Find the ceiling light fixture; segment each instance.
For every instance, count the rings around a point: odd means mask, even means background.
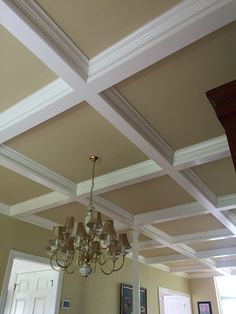
[[[58,266],[60,271],[62,270],[69,274],[74,273],[77,267],[84,278],[87,278],[91,273],[95,273],[97,265],[99,265],[103,273],[107,275],[120,270],[123,266],[125,261],[125,257],[131,247],[126,234],[119,234],[119,240],[117,240],[117,235],[112,220],[106,220],[103,224],[101,217],[101,213],[96,211],[93,202],[94,179],[95,173],[95,166],[100,157],[92,156],[88,159],[92,162],[92,178],[89,203],[84,223],[75,221],[74,217],[67,218],[64,226],[54,226],[52,236],[48,241],[47,252],[50,258],[51,267],[56,271]]]

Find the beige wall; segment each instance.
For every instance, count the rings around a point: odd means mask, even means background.
[[[85,282],[84,301],[82,313],[85,314],[92,314],[90,313],[102,314],[106,313],[113,314],[119,314],[119,295],[120,283],[132,283],[132,261],[127,258],[126,264],[123,270],[109,276],[105,276],[99,271]],[[152,267],[140,264],[140,276],[141,286],[147,289],[148,303],[148,314],[155,314],[159,313],[159,307],[157,290],[158,286],[190,294],[189,281],[181,277],[167,273]]]
[[[132,261],[127,259],[124,269],[110,276],[105,276],[98,270],[96,274],[85,281],[81,277],[77,270],[75,274],[71,275],[64,275],[62,294],[62,298],[67,298],[72,300],[72,309],[66,313],[71,314],[90,314],[94,313],[99,314],[119,314],[119,293],[120,283],[132,283]],[[50,232],[46,230],[30,224],[2,215],[0,215],[0,232],[1,250],[0,273],[0,288],[1,290],[10,250],[12,249],[31,254],[45,257],[45,248]],[[147,288],[148,302],[148,314],[159,314],[158,305],[158,301],[157,290],[158,286],[187,293],[190,293],[189,282],[188,280],[159,270],[155,268],[149,267],[140,263],[140,272],[141,286]],[[64,310],[59,313],[65,313]]]
[[[193,310],[193,314],[198,314],[197,303],[199,301],[209,301],[211,302],[212,310],[213,314],[219,314],[216,291],[215,287],[214,278],[201,278],[197,279],[194,279],[190,280],[190,286],[192,298]]]

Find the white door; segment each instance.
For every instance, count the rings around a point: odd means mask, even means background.
[[[167,314],[188,314],[190,313],[189,308],[189,306],[186,298],[177,297],[171,296],[164,296],[164,313]]]
[[[44,271],[33,272],[27,273],[22,273],[17,275],[14,292],[14,294],[11,305],[10,314],[52,314],[52,304],[54,293],[55,286],[53,279],[53,270],[46,270]]]

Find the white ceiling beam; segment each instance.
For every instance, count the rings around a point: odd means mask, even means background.
[[[121,188],[126,186],[155,178],[164,175],[164,173],[160,167],[151,160],[148,160],[143,162],[126,167],[119,170],[102,175],[95,178],[95,182],[94,193],[97,194],[104,193],[116,189]],[[91,186],[91,179],[77,184],[77,196],[84,197],[88,196]]]
[[[178,266],[170,267],[170,272],[176,273],[181,272],[202,272],[206,271],[209,272],[209,268],[207,268],[203,265],[187,265],[183,266]]]
[[[176,251],[182,255],[184,255],[186,259],[193,259],[197,260],[197,262],[213,270],[216,270],[215,263],[216,262],[208,258],[204,258],[200,259],[197,255],[197,252],[190,247],[184,244],[177,244],[175,245],[171,243],[171,237],[165,233],[158,229],[150,225],[147,225],[139,227],[139,230],[144,234],[152,239],[157,241],[166,246]],[[219,270],[220,273],[224,275],[229,273],[225,270]],[[170,258],[169,255],[168,258]]]
[[[196,254],[198,258],[208,258],[212,257],[229,256],[235,256],[236,254],[236,246],[233,246],[229,247],[225,247],[209,250],[200,251]]]
[[[172,255],[166,255],[151,257],[146,257],[146,263],[149,264],[154,264],[170,262],[177,261],[184,261],[189,259],[184,255],[182,254],[174,254]]]
[[[181,1],[181,3],[137,30],[95,57],[89,61],[89,85],[98,92],[103,90],[132,75],[184,47],[214,31],[232,21],[236,18],[236,13],[235,2],[230,0],[188,0],[186,1]]]
[[[11,209],[10,205],[5,204],[0,202],[0,214],[8,215],[9,217],[10,213],[10,207]]]
[[[217,209],[220,210],[227,210],[236,209],[236,194],[231,194],[223,196],[217,198]]]
[[[51,83],[17,103],[8,109],[2,112],[0,116],[0,144],[20,134],[62,112],[68,109],[76,104],[80,101],[77,94],[61,79],[57,79]]]
[[[139,226],[152,223],[151,224],[164,222],[181,219],[189,217],[192,217],[205,214],[209,212],[195,201],[194,203],[190,203],[173,207],[156,210],[149,212],[144,213],[135,215],[134,219],[134,223]]]
[[[66,195],[76,195],[76,184],[70,180],[62,176],[47,168],[27,157],[5,145],[1,144],[0,147],[0,164],[5,167],[26,177],[32,180],[49,188],[57,191],[62,193]]]
[[[50,220],[46,219],[45,218],[34,215],[29,214],[24,216],[18,217],[19,220],[35,225],[41,228],[47,229],[48,230],[52,230],[54,226],[59,225],[59,224]],[[46,242],[45,245],[46,247]]]
[[[98,211],[105,215],[114,220],[116,220],[125,225],[128,227],[132,227],[133,225],[133,215],[129,213],[125,210],[109,201],[102,198],[98,196],[94,196],[93,201],[94,206],[96,209]],[[77,201],[86,206],[89,205],[89,199],[79,198],[77,198]]]
[[[230,156],[230,152],[228,142],[226,137],[227,136],[223,135],[218,137],[210,139],[182,149],[175,151],[174,158],[174,166],[180,170],[181,169],[189,168],[195,166],[209,162],[226,157]]]
[[[67,196],[63,194],[53,191],[55,192],[48,193],[37,197],[11,206],[10,211],[10,215],[13,216],[20,217],[24,217],[27,215],[38,213],[38,212],[64,205],[72,202],[73,200]]]
[[[231,237],[235,237],[235,235],[231,233],[228,229],[224,228],[220,229],[217,229],[200,232],[195,232],[197,233],[179,235],[172,237],[172,243],[174,244],[178,244],[185,243],[183,244],[195,243],[205,241],[203,242],[208,241],[219,240]]]

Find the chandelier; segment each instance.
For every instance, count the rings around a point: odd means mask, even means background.
[[[112,220],[106,220],[103,224],[101,216],[101,213],[96,211],[93,202],[94,179],[95,173],[95,164],[100,158],[96,156],[92,156],[88,159],[92,162],[92,177],[89,203],[84,223],[75,221],[74,217],[68,217],[65,222],[64,226],[54,226],[53,228],[52,237],[48,240],[47,253],[50,257],[50,261],[51,267],[55,270],[62,270],[69,274],[74,273],[78,266],[81,275],[86,279],[90,274],[95,273],[97,266],[99,267],[104,274],[108,275],[120,270],[123,266],[125,261],[125,257],[131,248],[126,234],[124,233],[120,234],[118,239]]]

